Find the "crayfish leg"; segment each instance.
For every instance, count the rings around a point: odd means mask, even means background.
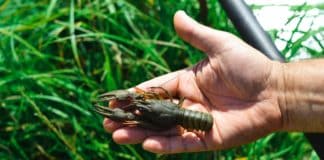
[[[157,131],[161,131],[166,129],[164,128],[163,128],[151,123],[143,121],[127,121],[122,124],[124,124],[128,126],[133,126],[140,127],[146,129],[154,130]]]
[[[185,97],[181,97],[178,103],[178,106],[181,108],[185,99]]]
[[[138,87],[134,87],[133,90],[134,88],[135,93],[141,94],[145,94],[145,91],[142,89]]]
[[[159,87],[150,87],[150,89],[153,93],[158,95],[159,99],[163,99],[166,98],[170,99],[171,102],[173,102],[173,98],[169,91],[162,87],[158,86]],[[163,94],[157,94],[155,91],[154,93],[154,89],[158,89],[163,91]]]
[[[146,91],[137,87],[134,87],[135,92],[138,94],[142,94],[145,100],[146,99],[163,99],[163,97],[158,94],[159,93],[154,92],[152,88],[155,88],[153,87],[149,87],[150,90],[148,91]]]
[[[145,99],[159,99],[159,95],[155,93],[150,91],[151,92],[148,92],[144,90],[137,87],[134,87],[135,93],[143,95],[145,101]]]
[[[122,123],[125,125],[128,126],[136,126],[140,123],[136,121],[126,121]]]

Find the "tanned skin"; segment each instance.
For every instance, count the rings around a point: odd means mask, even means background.
[[[211,131],[203,133],[188,131],[179,133],[175,128],[164,132],[156,132],[136,127],[127,127],[108,119],[104,119],[104,127],[107,132],[112,132],[114,141],[120,144],[131,144],[142,143],[144,149],[157,153],[170,153],[193,152],[224,149],[248,143],[274,132],[281,131],[324,132],[324,60],[313,60],[291,63],[281,63],[270,60],[261,53],[233,35],[228,33],[212,29],[198,23],[189,17],[182,11],[178,11],[174,17],[174,24],[177,34],[186,42],[206,53],[207,57],[193,67],[170,73],[143,83],[137,86],[143,89],[154,86],[160,86],[169,91],[173,96],[186,97],[182,106],[189,109],[211,113],[215,121]]]

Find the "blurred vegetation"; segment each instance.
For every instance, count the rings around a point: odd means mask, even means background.
[[[205,7],[196,0],[144,0],[79,0],[75,1],[51,0],[0,0],[0,140],[0,159],[172,159],[236,159],[273,159],[277,158],[286,159],[319,159],[301,133],[276,133],[249,144],[229,150],[199,153],[190,153],[165,156],[157,155],[144,151],[140,145],[118,145],[113,142],[110,134],[104,132],[102,125],[102,117],[91,111],[92,101],[98,93],[119,88],[127,88],[154,77],[179,69],[193,65],[204,57],[202,53],[185,43],[177,37],[172,25],[172,18],[175,11],[180,9],[184,10],[191,16],[209,26],[237,34],[216,0],[209,0]],[[303,37],[296,40],[287,40],[287,46],[283,52],[288,57],[293,57],[300,50],[305,49],[316,57],[323,56],[323,27],[320,31],[316,30],[303,33]],[[307,39],[315,37],[321,46],[321,52],[303,44]],[[292,6],[292,10],[297,13],[309,11],[310,4],[303,7]],[[280,29],[271,32],[275,39]],[[300,33],[297,26],[293,33]],[[301,19],[299,15],[290,19]]]

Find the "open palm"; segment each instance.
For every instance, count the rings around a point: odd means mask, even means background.
[[[158,133],[139,128],[130,128],[106,119],[104,121],[104,126],[106,130],[113,133],[113,139],[118,143],[143,143],[143,147],[150,151],[158,153],[168,153],[191,152],[222,149],[239,145],[252,141],[274,131],[281,129],[281,114],[276,95],[272,93],[277,89],[277,78],[280,73],[280,64],[269,60],[256,50],[246,44],[236,37],[230,34],[212,29],[197,23],[180,11],[175,14],[174,21],[175,28],[180,37],[202,51],[206,53],[208,57],[191,68],[182,70],[165,75],[143,83],[138,86],[144,88],[154,86],[160,86],[166,89],[174,95],[186,98],[182,107],[195,110],[212,113],[214,120],[214,125],[212,130],[204,133],[187,131],[180,134],[174,130]]]

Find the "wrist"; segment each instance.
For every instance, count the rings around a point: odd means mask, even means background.
[[[289,121],[287,120],[287,116],[286,116],[288,112],[287,109],[286,94],[285,96],[286,86],[286,73],[287,67],[285,63],[278,62],[274,61],[272,61],[272,68],[271,75],[268,82],[268,88],[270,91],[271,99],[274,99],[274,107],[279,110],[280,114],[276,117],[275,121],[279,124],[279,128],[276,130],[282,131],[286,130],[287,126],[289,126]]]
[[[279,110],[280,108],[281,116],[280,118],[282,126],[281,130],[283,131],[287,131],[289,127],[290,128],[291,128],[289,122],[289,114],[288,105],[290,102],[288,101],[291,101],[291,98],[288,98],[287,94],[288,90],[291,90],[290,84],[288,84],[289,78],[290,80],[290,75],[286,72],[288,72],[288,68],[287,64],[283,63],[279,63],[277,66],[278,69],[277,70],[278,73],[276,79],[276,85],[275,94],[277,99]]]
[[[324,88],[324,74],[321,68],[324,61],[319,62],[313,61],[301,61],[303,62],[285,63],[281,63],[278,68],[280,68],[278,72],[276,93],[277,93],[278,104],[281,113],[282,131],[292,131],[315,132],[324,132]]]

